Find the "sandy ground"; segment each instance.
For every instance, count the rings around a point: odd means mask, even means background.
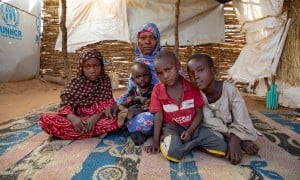
[[[4,122],[19,116],[30,113],[31,111],[40,107],[48,104],[59,103],[59,96],[62,86],[55,84],[43,81],[39,79],[34,79],[30,80],[17,82],[0,83],[0,123]]]
[[[59,96],[63,86],[52,83],[39,79],[32,79],[32,80],[4,83],[0,83],[0,124],[29,113],[44,106],[51,104],[59,104],[60,100]],[[121,89],[122,90],[116,90],[112,93],[116,96],[120,95],[125,91]]]

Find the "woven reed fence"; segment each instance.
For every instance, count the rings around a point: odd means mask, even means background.
[[[278,67],[277,76],[284,81],[287,82],[292,85],[299,86],[300,86],[300,1],[298,0],[288,0],[285,4],[288,11],[288,16],[292,19],[283,51],[281,57]]]
[[[227,71],[233,65],[245,43],[245,36],[241,33],[236,14],[230,3],[224,5],[225,17],[225,42],[218,44],[211,44],[192,46],[180,46],[178,55],[181,62],[183,71],[186,75],[186,61],[191,54],[200,52],[209,54],[213,57],[217,70],[217,79],[226,79],[228,74]],[[65,78],[62,53],[54,50],[59,30],[58,6],[59,6],[58,0],[44,0],[44,7],[42,12],[43,16],[43,31],[41,39],[41,75],[46,75],[59,78]],[[126,86],[130,72],[130,70],[135,58],[134,53],[134,44],[117,41],[102,41],[96,43],[87,45],[87,47],[93,47],[100,50],[104,58],[108,63],[104,69],[108,72],[116,72],[119,77],[119,85]],[[78,56],[77,53],[69,53],[68,57],[71,64],[73,74],[76,73]],[[163,46],[164,49],[172,50],[173,46]],[[282,70],[278,71],[282,73]]]

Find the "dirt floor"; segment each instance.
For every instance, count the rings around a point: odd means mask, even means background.
[[[1,111],[0,116],[0,123],[2,123],[16,117],[29,113],[34,109],[38,108],[46,104],[59,103],[59,94],[62,86],[47,82],[45,82],[39,79],[32,79],[32,80],[16,82],[0,83],[0,107]]]
[[[45,81],[40,79],[32,79],[32,80],[4,83],[0,83],[0,124],[29,113],[46,105],[53,104],[59,104],[60,100],[59,96],[63,86]],[[122,90],[115,90],[114,95],[118,96],[124,92],[124,89]]]

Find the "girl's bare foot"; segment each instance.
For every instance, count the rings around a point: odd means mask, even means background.
[[[104,133],[99,135],[99,139],[103,139],[107,134],[108,133]]]
[[[250,155],[255,155],[257,154],[259,149],[257,145],[251,141],[247,140],[241,142],[241,147],[243,151]]]

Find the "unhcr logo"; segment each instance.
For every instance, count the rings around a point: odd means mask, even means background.
[[[22,31],[21,31],[17,28],[19,24],[19,10],[7,4],[3,3],[1,3],[0,10],[1,10],[1,14],[0,14],[5,25],[1,24],[0,25],[0,35],[4,37],[8,37],[20,40],[22,39]]]

